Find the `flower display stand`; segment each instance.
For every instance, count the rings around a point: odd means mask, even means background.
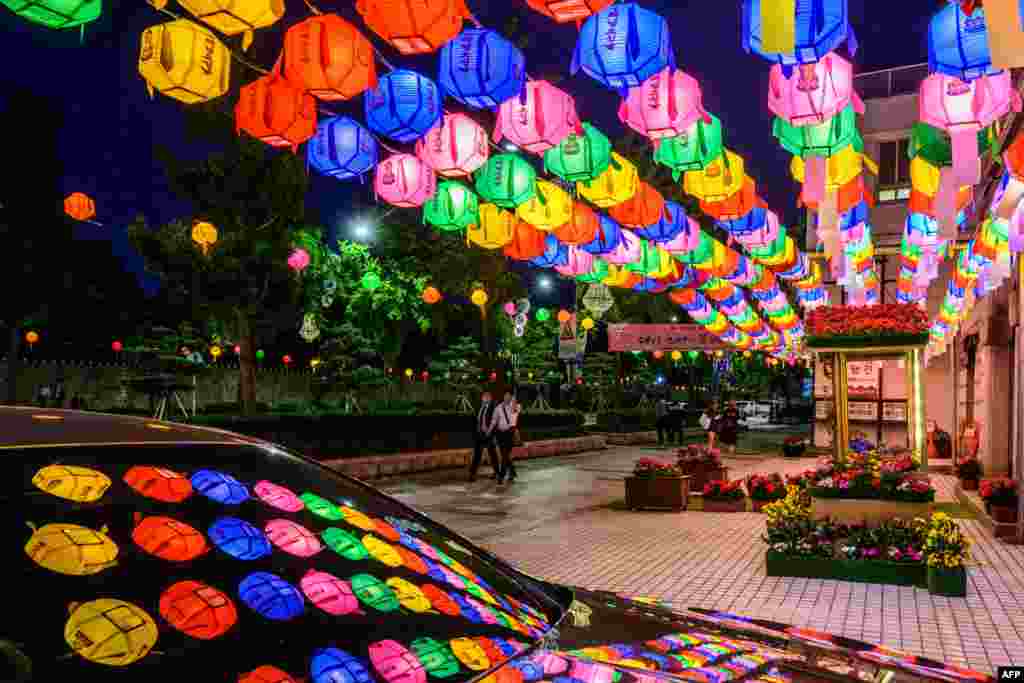
[[[928,517],[933,510],[934,504],[929,502],[920,503],[874,499],[851,499],[812,497],[812,518],[816,520],[829,518],[836,522],[847,524],[867,523],[869,525],[876,525],[882,521],[899,518],[910,521],[918,517]]]
[[[966,572],[963,567],[945,568],[927,567],[927,586],[930,593],[937,595],[951,597],[966,597]]]
[[[899,563],[882,560],[853,560],[807,557],[794,557],[770,551],[766,553],[766,575],[771,576],[780,576],[804,578],[840,580],[853,582],[925,587],[927,585],[926,568],[923,563]]]
[[[630,476],[625,479],[625,498],[627,508],[633,510],[642,509],[683,511],[687,508],[690,489],[690,477],[686,476],[672,477],[642,477]]]
[[[703,510],[707,512],[732,513],[739,512],[747,512],[746,498],[742,498],[738,500],[710,500],[705,498],[703,501]]]

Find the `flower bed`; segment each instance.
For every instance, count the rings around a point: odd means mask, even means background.
[[[706,484],[703,489],[704,512],[746,512],[746,497],[741,481],[714,480]]]
[[[806,316],[807,335],[807,346],[814,348],[857,348],[873,346],[909,346],[927,343],[929,324],[927,313],[914,304],[888,304],[865,307],[847,306],[838,305],[818,307]]]
[[[683,474],[690,476],[690,485],[692,490],[702,491],[708,482],[727,479],[728,468],[724,466],[720,458],[720,451],[715,448],[710,448],[704,445],[695,444],[677,450],[677,465]]]
[[[633,476],[625,478],[625,494],[626,504],[629,509],[670,509],[680,511],[686,509],[689,496],[689,477],[685,476],[675,464],[648,458],[642,458],[635,463]]]
[[[813,514],[815,518],[833,518],[846,523],[877,522],[892,518],[911,519],[930,514],[936,493],[928,480],[917,472],[919,465],[914,457],[906,453],[883,460],[873,445],[863,439],[856,439],[850,443],[851,451],[843,462],[826,459],[820,462],[813,473],[805,473],[803,484],[813,498]]]
[[[771,475],[763,475],[755,474],[747,477],[745,484],[748,495],[752,502],[752,511],[759,512],[763,510],[764,506],[782,499],[786,494],[786,487],[780,474],[776,473]]]

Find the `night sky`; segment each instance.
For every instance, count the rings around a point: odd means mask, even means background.
[[[18,85],[50,98],[63,115],[63,127],[56,131],[63,170],[63,192],[83,191],[96,199],[99,220],[105,227],[83,226],[78,231],[80,239],[110,239],[112,248],[131,272],[141,273],[141,261],[130,253],[123,227],[141,212],[154,224],[189,214],[190,208],[171,196],[162,168],[152,152],[155,143],[171,146],[184,155],[202,156],[204,148],[186,144],[181,112],[185,105],[158,94],[151,100],[136,69],[139,36],[145,27],[169,19],[140,0],[107,1],[102,19],[87,26],[83,44],[76,29],[58,32],[25,22],[0,6],[0,58],[5,86]],[[771,136],[771,117],[765,105],[769,63],[743,52],[740,43],[740,13],[738,0],[645,0],[639,3],[669,20],[678,66],[702,83],[705,108],[723,119],[727,145],[743,156],[762,196],[783,216],[792,215],[797,190],[788,173],[789,157]],[[531,11],[522,0],[467,0],[471,10],[485,26],[500,30],[516,15],[535,38],[526,55],[530,75],[566,74],[560,86],[575,95],[580,115],[614,138],[625,130],[614,115],[620,98],[582,74],[567,76],[577,29],[572,25],[559,25]],[[861,46],[854,60],[860,72],[926,61],[925,30],[929,15],[939,7],[935,0],[850,0],[851,15]],[[372,202],[372,188],[315,177],[308,204],[327,226],[343,229],[353,201]],[[276,57],[284,29],[310,14],[301,0],[287,0],[290,12],[277,26],[258,32],[249,58],[268,67]],[[416,68],[436,78],[434,58],[404,59],[365,28],[354,9],[354,0],[315,2],[323,12],[335,12],[359,25],[393,64]],[[232,75],[233,89],[259,75],[235,62]],[[362,119],[361,99],[331,109]],[[31,160],[6,160],[9,172],[31,164]],[[181,14],[182,9],[172,2],[169,8]]]

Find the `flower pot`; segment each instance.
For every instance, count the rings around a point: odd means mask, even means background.
[[[947,568],[927,567],[927,584],[929,592],[934,595],[953,597],[966,597],[966,573],[963,567]]]
[[[802,457],[806,451],[806,446],[803,444],[783,444],[782,450],[784,457]]]
[[[742,498],[738,500],[715,500],[703,499],[703,510],[706,512],[718,512],[723,513],[746,512],[746,499]]]
[[[630,509],[669,509],[681,511],[686,509],[689,496],[689,477],[685,476],[675,477],[638,477],[632,476],[625,479],[625,492],[626,506]]]
[[[967,491],[978,491],[979,483],[977,479],[960,479],[960,483],[962,490]]]

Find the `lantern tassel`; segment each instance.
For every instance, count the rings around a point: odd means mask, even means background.
[[[827,174],[825,157],[811,156],[805,159],[805,163],[804,202],[821,202],[825,195],[826,176]]]
[[[957,187],[955,173],[949,168],[942,168],[940,172],[940,180],[934,203],[935,217],[939,224],[939,236],[943,239],[956,239],[957,231],[955,220]]]
[[[248,51],[252,44],[254,40],[254,33],[251,29],[242,33],[241,48],[243,52]]]
[[[951,131],[953,166],[955,177],[958,185],[977,185],[980,181],[980,164],[976,126],[961,126]]]

